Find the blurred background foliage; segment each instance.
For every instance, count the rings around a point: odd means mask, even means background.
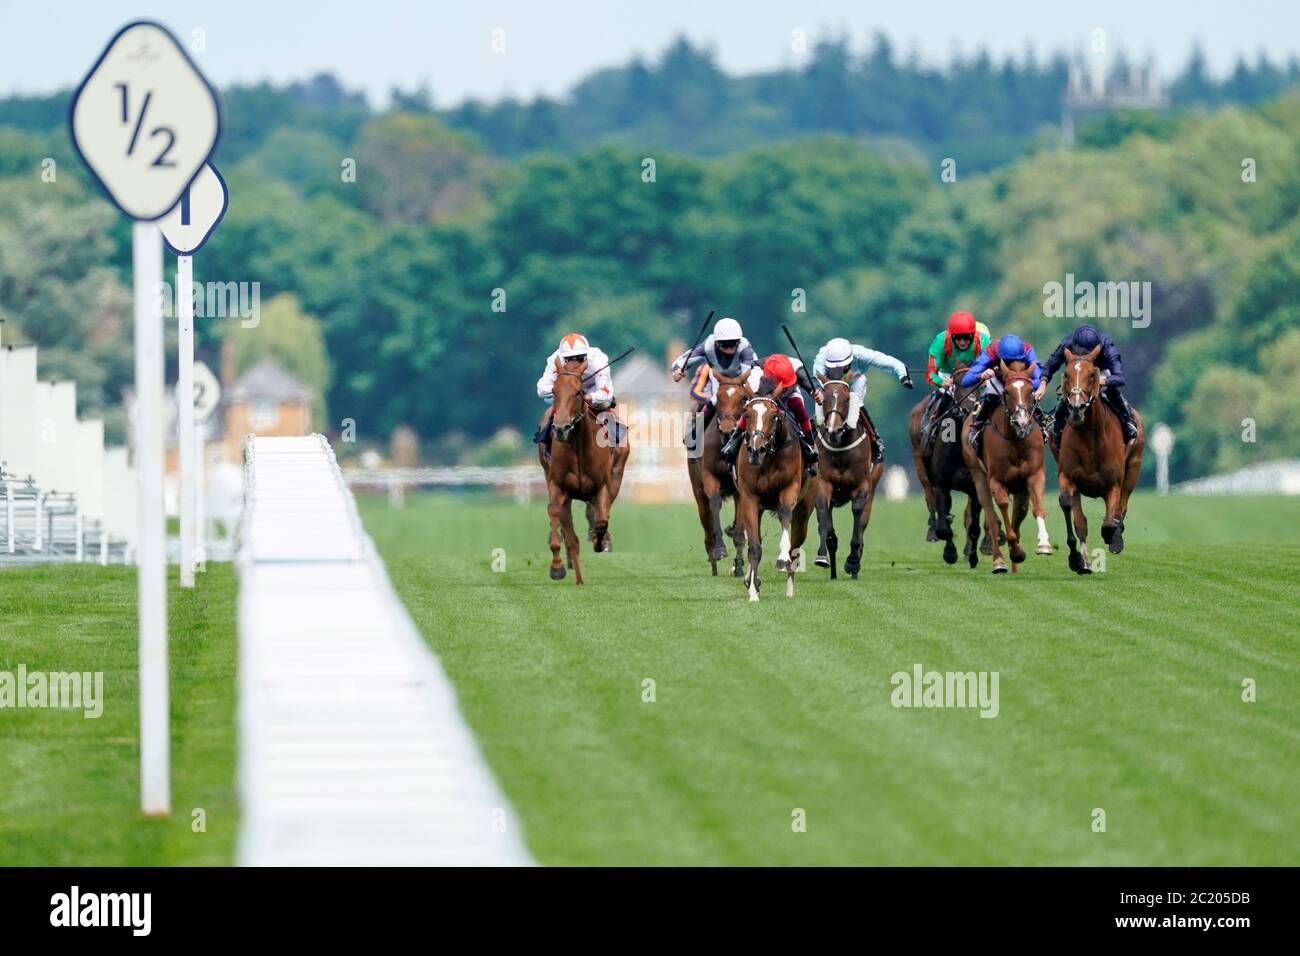
[[[412,429],[427,460],[494,462],[527,452],[502,425],[530,432],[541,409],[532,386],[560,332],[581,328],[611,355],[633,344],[658,361],[673,340],[691,339],[708,309],[739,318],[761,354],[785,348],[778,326],[790,322],[808,359],[828,336],[843,335],[923,367],[926,346],[954,308],[971,309],[997,333],[1019,331],[1046,354],[1074,321],[1043,317],[1043,284],[1075,279],[1152,282],[1153,322],[1142,330],[1119,318],[1099,322],[1123,346],[1132,396],[1150,422],[1168,420],[1180,435],[1171,469],[1176,479],[1300,453],[1300,392],[1293,383],[1300,328],[1300,65],[1242,61],[1226,79],[1211,78],[1198,51],[1171,84],[1170,112],[1111,111],[1082,125],[1074,148],[1063,147],[1058,125],[1068,66],[1064,55],[993,62],[985,53],[937,69],[898,54],[883,36],[861,54],[835,36],[815,44],[805,66],[746,76],[724,75],[710,51],[679,39],[657,59],[594,72],[563,98],[437,106],[431,90],[397,91],[380,110],[327,74],[285,86],[253,84],[223,90],[226,130],[214,160],[230,183],[231,210],[194,267],[196,280],[261,282],[262,331],[227,320],[198,320],[200,356],[217,363],[224,349],[239,371],[270,354],[318,393],[317,419],[330,432],[352,417],[362,440],[384,446],[399,425]],[[121,435],[119,401],[131,375],[128,225],[97,193],[67,142],[67,94],[0,98],[0,306],[5,340],[40,344],[43,374],[77,380],[82,414],[107,414],[110,434]],[[895,461],[905,460],[908,395],[882,375],[868,399]],[[1256,419],[1258,442],[1241,442],[1242,418]],[[1257,182],[1242,182],[1243,158],[1255,160]],[[956,182],[941,179],[944,157],[956,160]],[[794,289],[805,291],[807,312],[791,312]]]

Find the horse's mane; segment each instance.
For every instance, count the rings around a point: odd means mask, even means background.
[[[776,380],[773,376],[763,375],[760,380],[756,395],[761,396],[770,396],[778,384]]]

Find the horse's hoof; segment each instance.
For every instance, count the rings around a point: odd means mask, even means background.
[[[825,552],[819,552],[816,557],[814,562],[817,567],[825,568],[829,568],[831,565],[830,559]]]
[[[728,556],[728,552],[725,545],[719,545],[713,549],[710,555],[711,560],[720,560]]]
[[[979,549],[980,553],[986,556],[992,556],[993,550],[991,539],[986,536],[981,543]]]
[[[942,540],[947,541],[952,540],[953,536],[952,528],[949,526],[935,528],[935,535],[937,536],[937,540]]]
[[[1042,542],[1037,545],[1035,552],[1038,555],[1051,555],[1055,553],[1050,543]]]
[[[956,563],[958,555],[957,550],[952,540],[948,540],[945,544],[943,551],[943,559],[947,564],[951,565]]]
[[[733,568],[733,576],[737,578],[742,578],[745,572],[743,566],[738,565]]]
[[[1025,562],[1027,555],[1025,551],[1021,548],[1018,547],[1011,550],[1010,553],[1011,559],[1013,564],[1020,564]]]
[[[758,602],[760,599],[757,594],[750,594],[748,600],[751,602]]]
[[[711,568],[712,576],[718,576],[718,571],[716,563],[711,563]]]
[[[1116,526],[1113,525],[1109,526],[1103,525],[1101,529],[1101,535],[1104,542],[1110,544],[1115,534]]]
[[[927,531],[926,542],[934,542],[940,540],[940,539],[935,529],[932,525]]]
[[[1071,552],[1068,558],[1068,565],[1069,569],[1077,573],[1082,573],[1085,566],[1084,560],[1081,554],[1077,552]]]
[[[1109,551],[1113,554],[1120,554],[1124,549],[1124,542],[1122,534],[1116,534],[1109,545]]]
[[[553,566],[549,568],[551,580],[562,580],[566,575],[566,568],[563,566]]]
[[[973,553],[968,556],[968,560],[969,566],[972,570],[977,567],[979,562],[979,558],[977,553]]]
[[[1008,569],[1004,560],[998,557],[994,562],[992,573],[997,574],[1003,574],[1008,573]]]
[[[858,570],[855,570],[850,573],[853,580],[858,580],[859,574]]]
[[[779,572],[784,571],[792,571],[793,569],[790,561],[781,559],[778,558],[775,563],[775,570]]]

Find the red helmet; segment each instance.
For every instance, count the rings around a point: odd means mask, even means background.
[[[948,332],[950,336],[963,335],[974,335],[976,331],[976,320],[972,313],[962,311],[951,313],[948,323]]]
[[[778,353],[770,356],[764,361],[763,374],[774,379],[778,386],[785,388],[792,386],[796,383],[796,374],[793,364],[788,356]]]

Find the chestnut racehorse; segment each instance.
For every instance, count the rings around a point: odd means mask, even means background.
[[[721,445],[736,427],[747,397],[742,376],[721,376],[711,372],[719,383],[713,416],[702,437],[696,437],[700,444],[699,455],[687,459],[688,472],[705,538],[705,547],[713,575],[717,575],[718,561],[728,556],[721,524],[721,510],[724,499],[732,498],[735,502],[732,525],[724,532],[731,536],[736,551],[733,570],[735,578],[744,574],[744,533],[737,519],[739,504],[732,470],[721,454]]]
[[[609,549],[608,526],[611,507],[618,494],[630,449],[625,436],[615,437],[617,433],[613,411],[605,413],[603,423],[584,397],[583,376],[587,368],[585,360],[576,370],[565,369],[562,360],[556,359],[557,377],[553,391],[553,442],[549,453],[544,445],[538,445],[539,459],[547,482],[549,515],[551,527],[549,545],[552,552],[550,575],[553,580],[563,579],[567,570],[560,557],[560,533],[562,529],[569,565],[574,569],[576,584],[583,584],[579,561],[580,541],[574,529],[571,506],[573,499],[585,501],[594,551],[601,552]]]
[[[951,513],[953,494],[960,491],[968,497],[963,518],[966,535],[964,554],[971,568],[978,566],[978,551],[992,555],[991,539],[986,534],[980,547],[976,547],[981,531],[981,507],[976,488],[962,451],[961,432],[964,419],[978,407],[980,386],[962,388],[959,384],[968,367],[960,364],[953,371],[953,400],[934,424],[934,437],[927,448],[923,446],[922,423],[926,398],[913,408],[909,418],[909,433],[916,472],[926,494],[931,540],[944,540],[943,560],[954,565],[958,556],[953,534]]]
[[[823,451],[819,454],[815,496],[820,542],[815,564],[830,568],[832,581],[837,577],[837,538],[834,527],[833,508],[850,503],[853,516],[853,529],[849,554],[843,568],[854,580],[858,578],[863,548],[863,535],[869,522],[875,492],[884,469],[883,463],[873,464],[865,409],[857,409],[857,420],[849,427],[851,390],[847,379],[831,379],[822,374],[823,396],[816,437]]]
[[[1036,421],[1032,381],[1022,362],[999,361],[1003,390],[1001,405],[992,413],[983,434],[982,454],[971,447],[968,439],[972,419],[968,419],[963,428],[961,445],[967,466],[974,480],[981,505],[985,512],[985,528],[993,542],[993,573],[1005,573],[1007,568],[996,538],[998,531],[994,503],[1000,511],[1014,572],[1027,556],[1020,543],[1020,527],[1031,505],[1038,525],[1037,554],[1053,554],[1046,526],[1043,499],[1045,480],[1045,457],[1041,428]],[[1008,511],[1013,498],[1015,507]]]
[[[1126,446],[1122,426],[1117,416],[1100,398],[1102,386],[1100,372],[1093,363],[1101,350],[1099,346],[1086,354],[1078,355],[1067,349],[1063,388],[1068,418],[1059,445],[1052,449],[1057,458],[1060,493],[1059,500],[1066,522],[1070,568],[1080,575],[1092,573],[1086,542],[1087,522],[1081,500],[1083,496],[1104,499],[1106,507],[1101,536],[1112,553],[1119,554],[1124,548],[1123,534],[1129,499],[1139,477],[1145,439],[1144,423],[1137,410],[1132,411],[1139,436]]]
[[[758,570],[761,560],[761,519],[763,510],[776,512],[782,528],[776,570],[787,572],[786,597],[794,596],[794,579],[800,548],[805,540],[814,492],[814,480],[804,480],[803,458],[794,424],[778,402],[768,379],[764,379],[756,395],[747,388],[744,443],[746,453],[737,461],[736,476],[739,499],[739,519],[747,537],[749,566],[746,578],[750,601],[758,601],[760,585]]]

